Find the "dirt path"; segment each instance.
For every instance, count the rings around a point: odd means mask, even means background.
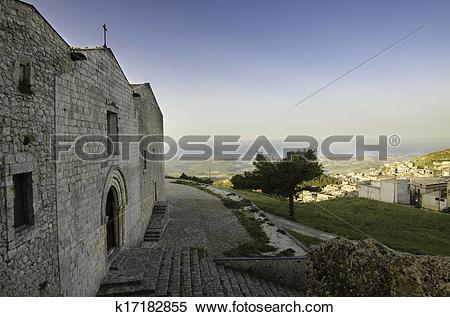
[[[285,228],[283,229],[294,231],[305,235],[314,237],[325,241],[336,238],[336,236],[332,234],[316,229],[309,227],[284,218],[270,213],[264,210],[263,211],[269,221],[279,228]],[[219,194],[233,193],[234,195],[227,198],[235,200],[238,196],[240,200],[244,197],[240,193],[211,186],[210,190],[212,190]]]
[[[309,236],[315,237],[324,241],[336,238],[337,237],[332,234],[315,229],[295,222],[278,216],[272,214],[268,212],[264,211],[265,214],[268,219],[277,226],[282,228],[300,233]]]

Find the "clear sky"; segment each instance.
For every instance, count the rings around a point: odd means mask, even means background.
[[[211,133],[244,134],[247,139],[262,133],[277,139],[288,134],[306,134],[316,136],[347,133],[374,134],[399,134],[403,139],[417,136],[432,137],[450,137],[450,1],[287,1],[147,0],[112,1],[100,0],[29,0],[72,46],[102,46],[102,24],[107,23],[109,30],[108,46],[113,49],[130,82],[150,82],[156,94],[165,117],[166,133],[177,138],[184,134]],[[297,102],[416,29],[423,24],[426,28],[297,107],[292,106]]]

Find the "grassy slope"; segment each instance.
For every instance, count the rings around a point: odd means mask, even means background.
[[[431,167],[433,166],[433,162],[448,161],[450,160],[450,149],[440,151],[431,153],[413,159],[413,161],[417,166],[422,167],[426,166]]]
[[[339,198],[334,200],[319,203],[319,204],[355,227],[392,248],[417,254],[450,255],[450,215],[429,212],[404,206],[357,198]],[[354,239],[366,238],[364,235],[315,204],[295,204],[295,220],[300,223],[328,232]],[[288,202],[284,200],[268,195],[246,191],[241,191],[244,195],[262,209],[277,215],[284,217],[288,216]]]

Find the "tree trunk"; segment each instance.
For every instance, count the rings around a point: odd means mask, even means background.
[[[289,212],[290,218],[294,219],[294,196],[292,193],[289,197]]]

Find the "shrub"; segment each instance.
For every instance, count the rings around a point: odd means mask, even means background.
[[[194,181],[199,183],[206,184],[210,185],[213,184],[213,180],[209,178],[201,178],[194,176],[190,176],[184,173],[182,173],[179,177],[179,179],[186,180]]]

